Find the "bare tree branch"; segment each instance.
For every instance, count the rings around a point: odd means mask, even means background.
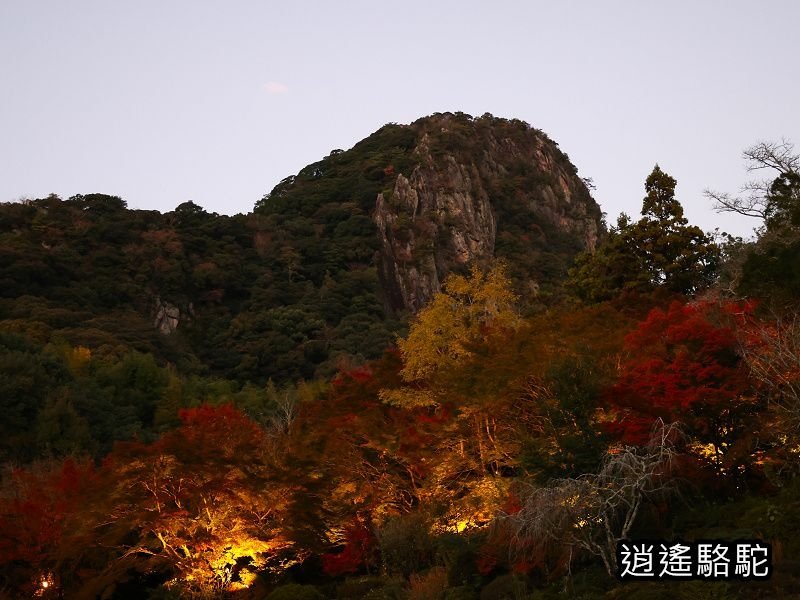
[[[760,142],[744,150],[743,155],[746,165],[747,172],[770,170],[775,172],[770,178],[763,180],[752,180],[744,184],[740,190],[740,195],[734,196],[728,193],[712,191],[708,189],[704,190],[704,195],[713,202],[713,208],[718,212],[731,212],[764,220],[769,216],[770,206],[770,194],[772,183],[778,176],[800,172],[800,156],[794,152],[794,144],[783,138],[780,142]]]
[[[522,508],[518,513],[505,517],[512,522],[512,551],[518,554],[541,554],[548,545],[559,544],[579,547],[601,558],[609,574],[613,576],[616,570],[616,544],[629,535],[645,499],[674,491],[674,481],[670,476],[672,462],[678,452],[674,446],[681,433],[676,423],[666,425],[659,419],[654,427],[650,442],[644,448],[624,447],[608,453],[599,472],[578,477],[556,480],[548,487],[530,486],[523,495]]]
[[[800,169],[800,156],[794,153],[794,143],[782,138],[781,142],[760,142],[746,149],[743,153],[743,158],[748,162],[747,171],[751,172],[764,169],[771,169],[776,171],[780,174],[795,173]]]
[[[765,197],[752,196],[746,197],[732,196],[727,193],[717,192],[706,189],[703,194],[714,203],[713,209],[718,212],[732,212],[740,214],[744,216],[765,219],[767,215],[767,203]]]
[[[741,344],[742,354],[753,376],[766,389],[770,391],[770,405],[777,412],[785,433],[795,434],[800,432],[800,315],[792,314],[787,316],[776,318],[773,323],[760,325],[748,332],[750,339]]]

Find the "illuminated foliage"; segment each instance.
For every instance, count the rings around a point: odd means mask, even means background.
[[[257,425],[230,406],[202,406],[181,411],[182,426],[149,445],[131,443],[118,446],[104,464],[105,482],[109,487],[94,507],[102,543],[124,548],[123,552],[107,565],[106,573],[129,569],[142,574],[153,571],[162,573],[177,582],[185,594],[232,589],[250,584],[258,571],[289,545],[278,527],[288,502],[289,490],[270,480],[273,470],[265,451],[265,434]]]
[[[369,523],[356,519],[344,528],[344,547],[339,553],[328,553],[323,555],[322,559],[324,572],[329,575],[338,576],[343,574],[356,573],[372,562],[372,556],[375,545],[375,537]]]
[[[782,317],[752,321],[740,333],[745,361],[758,391],[768,402],[763,435],[771,439],[774,450],[767,460],[794,467],[800,457],[798,453],[800,438],[800,325],[795,314],[789,314]]]
[[[410,383],[424,381],[461,366],[474,355],[475,346],[484,343],[486,339],[518,326],[519,320],[514,308],[515,295],[501,265],[486,273],[474,266],[469,278],[454,274],[445,282],[444,291],[436,295],[430,304],[421,311],[412,325],[408,337],[398,340],[398,345],[404,361],[401,373],[403,380]],[[388,390],[381,394],[384,401],[401,406],[411,407],[436,404],[436,398],[427,391],[414,387],[400,391]]]
[[[4,588],[16,589],[28,596],[60,597],[72,576],[61,562],[60,550],[65,546],[87,544],[91,541],[76,534],[74,519],[82,507],[87,491],[96,481],[96,475],[91,464],[68,459],[60,463],[41,463],[26,469],[16,469],[4,474],[4,484],[0,500],[0,574],[0,580]]]
[[[328,517],[325,527],[334,531],[331,536],[336,543],[342,533],[359,515],[369,515],[379,521],[391,513],[408,511],[418,500],[418,489],[421,470],[420,457],[416,452],[422,449],[422,440],[413,433],[414,416],[382,403],[377,396],[380,385],[398,380],[399,361],[396,353],[387,353],[383,359],[366,366],[340,372],[334,379],[328,396],[323,401],[302,406],[292,430],[290,456],[294,464],[307,465],[308,475],[326,490],[312,495],[321,501],[316,505],[307,500],[304,504],[307,511],[297,519],[296,527],[317,521],[310,514],[327,513]],[[325,461],[317,460],[320,455],[327,457]]]
[[[687,432],[698,441],[697,452],[719,470],[732,468],[749,459],[757,433],[752,420],[759,407],[750,384],[746,367],[741,358],[735,327],[743,324],[752,310],[752,304],[699,302],[686,304],[674,302],[666,309],[654,309],[625,340],[629,359],[622,365],[619,381],[608,391],[607,400],[620,410],[618,420],[609,427],[626,443],[643,443],[655,418],[685,423]]]

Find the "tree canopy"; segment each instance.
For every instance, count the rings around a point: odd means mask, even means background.
[[[610,299],[623,292],[645,293],[660,288],[679,294],[692,294],[712,284],[721,252],[713,240],[698,227],[690,225],[684,215],[683,208],[674,195],[677,181],[656,165],[645,181],[646,195],[643,200],[640,219],[633,223],[627,215],[620,215],[616,227],[612,227],[607,238],[594,252],[580,255],[570,273],[570,286],[581,299],[594,302]]]

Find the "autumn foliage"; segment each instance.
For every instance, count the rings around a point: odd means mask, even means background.
[[[733,302],[700,302],[684,303],[675,301],[665,309],[655,308],[625,339],[627,358],[621,366],[619,380],[607,391],[606,400],[616,411],[616,418],[608,427],[624,443],[641,444],[646,438],[654,420],[659,418],[667,422],[680,421],[696,442],[696,450],[699,456],[719,469],[730,468],[748,461],[748,455],[755,449],[752,442],[755,432],[750,418],[759,408],[743,357],[737,330],[753,319],[754,304]]]
[[[91,463],[67,459],[60,464],[44,463],[28,469],[14,469],[8,474],[0,501],[0,565],[15,565],[15,570],[1,569],[6,574],[2,579],[5,585],[23,590],[30,594],[40,591],[41,580],[60,580],[59,550],[66,544],[88,544],[91,540],[75,535],[75,519],[87,497],[89,490],[97,483],[97,475]]]
[[[602,305],[561,307],[523,318],[515,312],[508,282],[500,272],[475,273],[455,279],[416,320],[408,337],[378,360],[344,367],[313,395],[297,396],[302,386],[251,392],[247,403],[186,403],[181,379],[168,373],[170,402],[160,404],[160,418],[169,425],[158,436],[117,442],[101,462],[66,458],[7,471],[0,501],[0,559],[6,587],[27,595],[92,597],[161,588],[181,597],[229,597],[308,572],[334,586],[353,578],[383,574],[402,577],[409,592],[513,574],[548,582],[570,573],[574,563],[600,556],[611,573],[614,537],[636,531],[638,514],[660,535],[675,510],[662,491],[672,489],[671,477],[690,475],[703,491],[737,493],[766,476],[763,465],[782,467],[791,460],[791,446],[775,452],[780,436],[771,435],[769,448],[759,430],[774,423],[764,401],[780,393],[786,401],[798,378],[790,368],[778,386],[769,386],[756,366],[772,365],[792,332],[765,325],[750,302],[649,299],[633,307],[624,299]],[[635,482],[624,481],[631,465],[647,464],[654,423],[668,424],[678,441]],[[281,408],[279,427],[264,407]],[[258,393],[286,404],[258,402]],[[618,502],[620,489],[633,499]],[[527,519],[528,530],[514,527]],[[88,356],[83,373],[93,368]]]
[[[376,542],[375,536],[368,521],[360,519],[355,519],[344,529],[344,547],[339,553],[325,553],[322,558],[324,572],[333,576],[355,573],[362,569],[371,561]]]

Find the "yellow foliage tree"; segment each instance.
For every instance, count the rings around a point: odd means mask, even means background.
[[[445,282],[443,291],[435,295],[431,303],[421,311],[411,326],[408,337],[397,341],[404,363],[400,377],[412,387],[381,391],[381,398],[387,403],[408,407],[431,405],[436,404],[434,386],[424,385],[437,375],[460,367],[472,357],[475,348],[496,334],[519,327],[520,319],[514,307],[517,298],[511,289],[511,284],[501,263],[485,273],[474,265],[469,276],[451,275]]]

